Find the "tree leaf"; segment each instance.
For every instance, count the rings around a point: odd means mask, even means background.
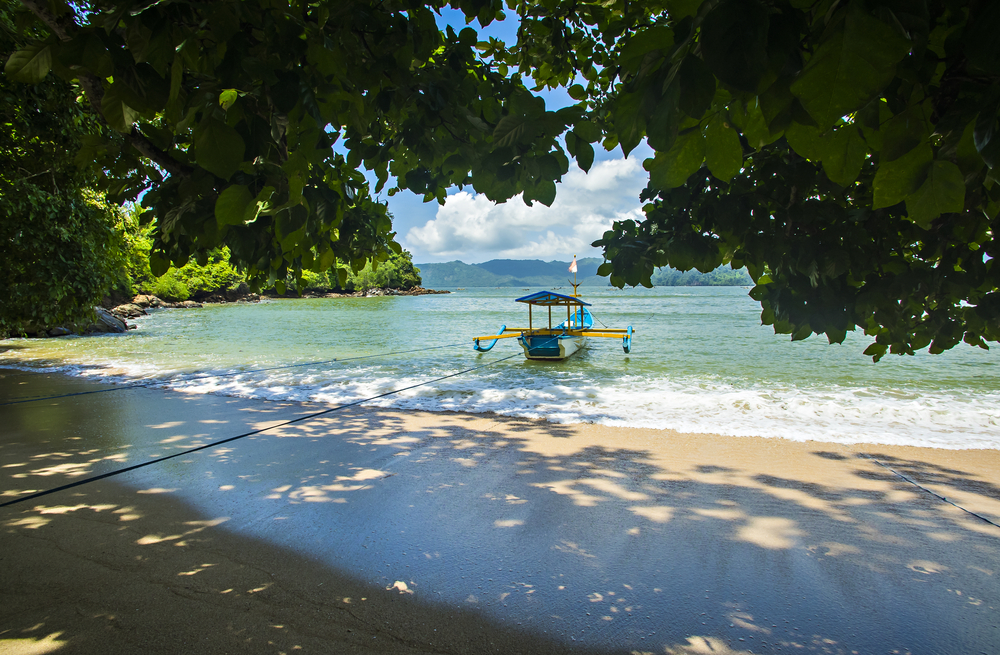
[[[1000,67],[1000,43],[996,37],[1000,29],[1000,3],[994,2],[981,2],[972,7],[969,19],[963,39],[964,53],[973,68],[992,74]]]
[[[977,119],[973,134],[975,147],[984,161],[991,169],[1000,165],[1000,121],[998,117],[1000,110],[996,103],[991,103],[981,111]]]
[[[614,103],[612,108],[614,128],[623,151],[626,156],[638,145],[645,131],[645,124],[641,107],[641,96],[637,93],[620,93]]]
[[[216,220],[219,225],[241,225],[252,219],[256,204],[252,195],[247,187],[243,185],[232,185],[223,190],[216,202],[214,211]]]
[[[114,72],[114,64],[105,44],[99,38],[94,35],[89,35],[85,42],[80,60],[82,64],[99,77],[104,78],[111,76]]]
[[[928,229],[933,220],[944,213],[959,212],[964,209],[965,193],[964,178],[959,168],[951,162],[938,160],[933,162],[921,187],[906,199],[908,218],[924,229]]]
[[[911,44],[893,29],[872,16],[858,3],[852,3],[848,9],[842,28],[833,30],[819,46],[791,87],[792,92],[822,129],[832,126],[838,119],[861,108],[880,92],[894,77],[896,64],[909,52]]]
[[[576,158],[578,166],[587,173],[590,169],[592,167],[595,155],[592,145],[581,139],[577,141],[576,150],[577,148]]]
[[[688,55],[683,61],[678,72],[680,87],[680,94],[678,100],[678,107],[691,118],[701,118],[710,105],[717,89],[715,78],[702,60],[692,55]]]
[[[170,269],[170,264],[169,260],[158,252],[152,250],[149,255],[149,262],[151,271],[154,276],[159,277],[165,274]]]
[[[101,103],[102,113],[105,119],[112,128],[124,134],[129,133],[138,117],[138,112],[126,104],[122,96],[120,85],[113,84],[105,93]]]
[[[533,197],[543,204],[548,207],[552,205],[556,197],[556,184],[551,180],[541,180],[535,187]]]
[[[874,193],[873,209],[877,209],[891,206],[903,201],[920,188],[926,177],[933,158],[933,152],[931,146],[926,143],[912,150],[902,157],[891,162],[880,164],[873,183]]]
[[[236,130],[215,119],[210,119],[196,131],[194,140],[195,150],[195,159],[198,165],[221,178],[227,180],[235,173],[243,159],[245,144]]]
[[[665,26],[654,26],[639,31],[629,39],[622,49],[618,62],[623,69],[634,71],[647,53],[656,50],[669,50],[673,45],[674,41],[672,28]]]
[[[219,100],[219,104],[224,110],[228,110],[236,100],[238,96],[236,89],[225,89],[220,93]]]
[[[646,113],[644,122],[648,145],[659,151],[666,151],[670,149],[676,137],[683,118],[678,112],[679,83],[673,82],[662,93],[658,94],[659,83],[646,88],[644,94],[645,101],[641,104],[647,107],[651,105],[652,109]]]
[[[792,120],[791,111],[792,105],[796,101],[788,86],[788,80],[780,80],[773,84],[763,93],[758,96],[759,105],[766,124],[770,130],[779,131],[783,130],[789,126]]]
[[[59,48],[57,55],[59,61],[66,66],[82,65],[100,78],[106,78],[114,74],[114,65],[106,46],[97,35],[84,33],[78,35],[70,41],[62,44]]]
[[[759,104],[754,104],[746,108],[747,112],[742,118],[742,132],[751,147],[758,150],[775,141],[782,136],[783,132],[781,131],[774,133],[770,131]],[[731,110],[731,119],[736,117]]]
[[[601,130],[595,122],[588,120],[582,120],[575,124],[573,131],[579,138],[588,142],[591,143],[597,142],[601,137]]]
[[[575,157],[580,139],[573,131],[568,131],[564,136],[567,151],[569,152],[570,156]]]
[[[695,15],[704,0],[666,0],[666,4],[668,8],[669,14],[672,18],[677,19]]]
[[[795,153],[813,162],[818,162],[822,160],[825,152],[824,141],[820,130],[814,127],[801,125],[794,122],[785,130],[786,140]]]
[[[21,50],[13,52],[8,59],[4,69],[5,74],[17,81],[32,84],[37,84],[43,80],[52,67],[52,51],[51,46],[42,42],[36,42]]]
[[[534,121],[527,116],[511,114],[501,119],[494,130],[494,147],[511,146],[530,141],[537,132]]]
[[[650,172],[650,183],[653,187],[661,189],[669,189],[682,186],[693,173],[699,169],[705,158],[705,141],[700,129],[694,129],[679,135],[670,150],[666,152],[657,152],[653,159],[645,159],[644,168]]]
[[[982,169],[985,163],[976,149],[973,134],[975,126],[975,120],[968,122],[954,149],[954,156],[955,162],[966,177],[974,176]]]
[[[886,162],[891,161],[905,154],[918,145],[923,140],[924,136],[932,131],[926,112],[924,103],[909,107],[886,122],[881,129],[882,141],[880,152],[880,162]]]
[[[743,153],[737,132],[724,119],[720,112],[708,125],[705,132],[705,162],[712,174],[717,178],[726,182],[730,181],[740,171],[743,161]]]
[[[767,68],[767,36],[769,25],[768,10],[756,0],[723,0],[704,17],[701,30],[700,44],[706,65],[719,80],[743,91],[755,91],[760,80]]]
[[[576,100],[583,100],[587,98],[587,91],[582,85],[578,84],[573,84],[566,90],[570,97]]]
[[[872,356],[874,362],[878,362],[888,349],[888,344],[872,343],[867,347],[863,353],[865,355]]]
[[[842,126],[828,135],[824,140],[824,153],[822,157],[823,168],[828,178],[837,184],[846,187],[854,183],[860,172],[868,151],[867,146],[857,127],[849,124]]]

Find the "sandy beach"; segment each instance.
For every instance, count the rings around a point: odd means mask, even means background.
[[[547,422],[487,415],[405,412],[359,407],[339,411],[0,509],[0,653],[717,653],[997,653],[1000,645],[1000,451],[831,444]],[[0,503],[317,412],[323,406],[260,401],[141,388],[94,393],[112,387],[68,376],[0,369],[0,404],[0,428]]]

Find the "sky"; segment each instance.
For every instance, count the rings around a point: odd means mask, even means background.
[[[422,202],[422,197],[406,191],[384,198],[392,214],[398,242],[413,254],[414,263],[429,263],[459,260],[471,264],[496,259],[532,259],[568,261],[573,257],[602,257],[601,250],[589,245],[611,227],[613,221],[628,217],[641,218],[641,204],[638,198],[648,179],[641,162],[653,153],[644,143],[625,158],[619,147],[609,153],[595,143],[595,162],[588,174],[571,162],[569,172],[557,186],[556,200],[550,208],[536,202],[530,208],[517,196],[502,204],[496,204],[471,189],[450,189],[444,205]],[[493,23],[484,30],[476,22],[470,26],[478,30],[480,41],[492,36],[508,42],[514,42],[517,25],[512,15],[505,21]],[[539,92],[546,102],[546,109],[553,110],[574,103],[563,89]],[[449,9],[442,13],[439,25],[451,24],[457,32],[465,26],[463,14]]]

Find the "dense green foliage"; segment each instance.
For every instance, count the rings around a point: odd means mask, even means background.
[[[413,265],[411,253],[406,250],[399,253],[394,253],[386,260],[380,263],[376,262],[369,263],[361,271],[349,273],[346,289],[366,290],[376,288],[388,288],[408,290],[421,285],[422,281],[417,268]]]
[[[762,321],[797,340],[820,332],[836,343],[858,325],[877,340],[865,351],[877,359],[887,352],[910,353],[925,346],[938,353],[962,341],[979,346],[1000,339],[1000,270],[993,265],[1000,250],[996,237],[1000,192],[993,171],[1000,158],[1000,42],[1000,4],[991,1],[907,0],[797,1],[691,0],[640,4],[555,2],[524,7],[522,41],[505,56],[545,84],[568,84],[581,71],[587,84],[570,87],[570,94],[586,103],[601,128],[605,145],[620,144],[627,153],[644,137],[657,153],[643,164],[650,175],[643,222],[621,221],[599,241],[609,261],[602,271],[616,284],[648,284],[656,266],[708,271],[725,262],[747,267],[757,284],[751,295],[763,304]]]
[[[228,248],[223,247],[210,252],[204,266],[192,261],[179,268],[171,267],[160,277],[153,276],[150,265],[150,253],[153,242],[151,235],[152,227],[141,225],[138,218],[142,210],[140,206],[134,206],[127,215],[123,232],[128,266],[127,293],[131,295],[140,294],[150,294],[167,301],[176,302],[237,288],[244,283],[244,277],[230,264]]]
[[[0,75],[0,286],[3,298],[0,302],[0,336],[84,320],[106,292],[124,277],[120,226],[121,214],[87,189],[93,178],[73,164],[73,156],[80,146],[81,134],[99,132],[100,126],[76,103],[76,89],[54,76],[37,85],[18,84]],[[9,52],[31,41],[14,23],[6,5],[0,5],[0,51]]]
[[[224,244],[254,284],[282,287],[288,271],[301,280],[301,270],[325,271],[337,259],[359,272],[368,260],[383,261],[399,250],[384,205],[373,201],[359,164],[377,172],[380,190],[392,173],[398,186],[442,200],[449,185],[472,182],[471,168],[482,172],[482,188],[493,198],[504,200],[521,191],[550,203],[555,193],[554,181],[568,169],[568,160],[554,139],[565,127],[565,120],[545,111],[518,81],[506,78],[476,58],[474,30],[439,32],[430,8],[416,3],[296,3],[232,0],[209,3],[93,3],[90,14],[75,13],[69,5],[26,2],[54,34],[11,56],[5,72],[28,83],[42,80],[50,72],[79,80],[95,110],[135,148],[116,150],[100,139],[90,140],[80,160],[92,160],[104,176],[103,187],[118,200],[132,199],[145,185],[153,185],[143,199],[156,223],[152,263],[156,275]],[[480,18],[488,23],[500,10],[485,8]],[[349,152],[346,157],[331,148],[339,140]],[[544,131],[527,123],[544,118]]]
[[[126,263],[126,274],[119,284],[120,291],[129,295],[149,294],[168,301],[200,300],[210,296],[237,297],[248,289],[245,275],[234,267],[229,249],[222,247],[209,252],[204,265],[191,260],[179,269],[172,266],[160,276],[153,275],[150,264],[150,254],[153,247],[153,226],[141,224],[142,207],[134,204],[119,224],[120,238]],[[370,263],[357,272],[343,265],[319,272],[303,271],[301,281],[288,276],[283,294],[298,284],[304,289],[321,292],[378,288],[410,289],[421,284],[419,272],[413,265],[410,252],[404,251],[398,254],[394,253],[385,261],[374,266]],[[341,285],[338,269],[345,270],[347,280]],[[273,286],[266,291],[275,292]]]
[[[203,266],[194,262],[189,262],[179,269],[172,267],[161,277],[145,276],[137,282],[133,282],[133,292],[154,295],[162,299],[174,302],[192,299],[198,300],[206,296],[232,289],[237,290],[244,281],[244,277],[230,264],[228,249],[223,247],[210,253],[207,261]]]
[[[9,220],[0,220],[0,286],[5,297],[0,306],[0,335],[13,334],[64,324],[76,323],[86,318],[105,293],[121,280],[123,264],[118,234],[107,218],[111,211],[80,189],[62,188],[56,194],[23,180],[10,181],[0,172],[0,215]]]
[[[440,201],[452,185],[467,185],[497,201],[516,195],[550,205],[571,155],[587,171],[594,160],[593,143],[629,152],[644,139],[656,152],[644,165],[650,176],[643,221],[620,221],[601,239],[612,284],[649,284],[658,266],[709,271],[724,263],[747,267],[757,284],[752,294],[763,306],[762,320],[797,339],[819,332],[836,342],[857,325],[876,338],[868,354],[948,349],[962,340],[977,345],[1000,339],[996,222],[1000,192],[992,171],[1000,156],[1000,4],[992,0],[617,0],[456,0],[453,5],[484,27],[510,9],[520,22],[517,43],[479,42],[474,29],[438,31],[433,12],[445,2],[233,0],[204,3],[95,2],[85,14],[64,3],[22,0],[52,33],[11,56],[4,70],[19,81],[40,82],[50,71],[79,82],[96,113],[127,138],[88,138],[83,155],[114,199],[132,198],[148,184],[154,274],[228,246],[234,261],[255,284],[283,286],[289,275],[302,287],[305,269],[321,273],[340,260],[356,271],[399,250],[384,206],[370,197],[388,182]],[[523,85],[527,75],[541,88],[565,85],[578,104],[552,113]],[[358,167],[374,171],[379,183],[370,190]]]
[[[190,299],[199,300],[212,296],[226,296],[227,291],[234,292],[237,298],[248,288],[245,276],[232,265],[229,248],[223,247],[211,251],[203,265],[191,260],[180,268],[171,267],[159,277],[152,275],[149,256],[153,241],[150,235],[151,227],[139,225],[134,212],[122,235],[128,260],[128,278],[123,286],[129,294],[149,294],[171,302],[176,302]],[[357,273],[344,266],[321,272],[303,271],[301,281],[288,276],[283,294],[298,295],[293,291],[285,291],[299,284],[303,290],[318,292],[348,291],[390,288],[408,290],[421,285],[419,270],[414,267],[410,252],[404,251],[398,254],[394,253],[385,261],[374,265],[370,262]],[[337,272],[338,268],[346,271],[346,280],[342,285]],[[266,291],[274,292],[273,287]]]

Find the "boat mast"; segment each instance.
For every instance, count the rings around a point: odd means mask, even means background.
[[[573,287],[573,297],[579,297],[578,290],[579,283],[577,283],[577,255],[574,255],[573,261],[568,270],[574,274],[574,278],[571,283]]]

